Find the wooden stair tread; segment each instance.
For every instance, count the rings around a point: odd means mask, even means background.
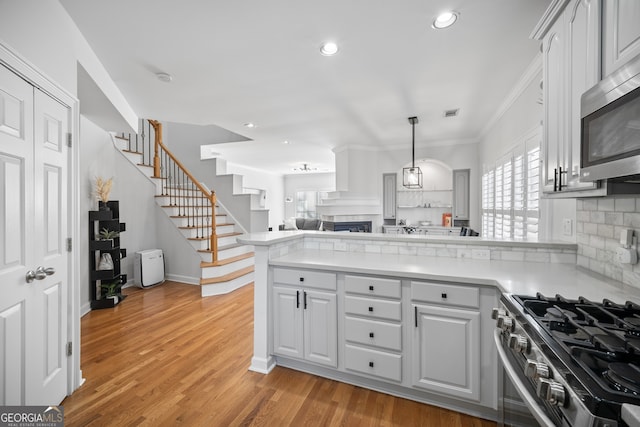
[[[153,197],[160,198],[168,198],[166,197],[185,199],[206,199],[207,197],[200,195],[182,195],[170,194],[172,195],[166,194],[162,194],[160,195],[156,195]],[[179,190],[177,191],[181,191],[183,190]]]
[[[142,167],[154,168],[152,167],[154,166],[145,164],[138,163],[137,166]],[[157,178],[152,176],[151,178]],[[162,178],[158,178],[156,179],[160,179]]]
[[[121,150],[126,153],[134,154],[143,155],[143,153],[138,151],[134,151],[126,149]]]
[[[207,218],[211,218],[211,215],[191,215],[190,218],[203,218],[203,217]],[[174,219],[187,218],[187,216],[183,215],[170,215],[169,217]],[[219,216],[226,216],[226,214],[216,214],[217,218]],[[170,207],[174,207],[175,209],[175,205]]]
[[[222,246],[218,246],[218,252],[220,252],[226,250],[233,249],[242,246],[244,246],[244,244],[235,242],[231,244]],[[209,249],[210,250],[204,249],[199,249],[198,252],[205,253],[210,253],[213,252]]]
[[[232,232],[230,233],[218,234],[217,236],[218,238],[225,237],[229,237],[236,236],[244,234],[240,232]]]
[[[254,266],[251,266],[235,271],[223,276],[213,278],[201,279],[199,284],[203,285],[219,283],[230,281],[234,279],[238,278],[253,272],[254,270]]]
[[[113,136],[117,139],[126,140],[124,141],[128,141],[130,140],[126,137],[118,135]]]
[[[256,254],[253,252],[250,252],[243,254],[225,259],[219,260],[215,262],[208,262],[202,261],[200,265],[201,268],[213,267],[225,265],[229,264],[233,262],[253,257]]]
[[[208,226],[195,226],[191,225],[193,226],[180,226],[176,228],[180,229],[184,229],[186,230],[190,229],[194,229],[211,228]],[[235,225],[233,224],[223,224],[226,225]],[[217,226],[220,226],[220,224],[217,224]],[[181,217],[176,217],[179,218]],[[190,217],[193,218],[195,217]]]

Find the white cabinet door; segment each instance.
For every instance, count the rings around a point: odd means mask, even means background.
[[[396,216],[396,201],[397,179],[397,173],[384,173],[383,176],[383,219],[391,219],[395,220]]]
[[[554,192],[557,188],[559,167],[566,168],[563,155],[564,137],[564,74],[564,21],[561,15],[548,32],[543,41],[543,61],[544,65],[543,73],[544,122],[543,155],[543,170],[542,183],[544,192]]]
[[[603,57],[603,76],[608,75],[626,63],[626,62],[640,53],[640,2],[637,0],[607,0],[604,2]]]
[[[304,347],[305,359],[321,364],[330,366],[337,367],[337,309],[336,294],[305,290],[304,293]]]
[[[600,0],[575,0],[569,4],[565,12],[566,18],[566,62],[566,73],[568,77],[566,81],[566,89],[567,99],[566,108],[567,120],[565,156],[566,160],[566,172],[562,178],[567,188],[562,190],[585,189],[596,189],[596,182],[580,182],[581,99],[582,94],[597,83],[600,79]]]
[[[453,170],[453,218],[457,220],[468,220],[470,211],[469,207],[470,179],[470,169],[462,169],[460,170]]]
[[[273,286],[273,331],[274,353],[297,358],[303,358],[303,312],[301,308],[301,299],[303,296],[300,290],[290,288]]]
[[[425,305],[414,305],[414,325],[412,358],[413,374],[413,385],[422,388],[441,393],[476,401],[480,401],[480,312],[474,311]]]
[[[582,94],[600,80],[600,0],[572,0],[549,30],[543,40],[543,81],[544,117],[542,185],[544,193],[553,193],[557,196],[570,190],[592,190],[596,188],[596,183],[580,183],[580,106]],[[572,197],[570,192],[567,197]]]
[[[335,294],[288,287],[274,286],[272,291],[273,301],[273,348],[274,354],[307,360],[332,367],[337,367],[337,307]]]

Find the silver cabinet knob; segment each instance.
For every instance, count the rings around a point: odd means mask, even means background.
[[[525,375],[530,378],[534,379],[543,378],[549,378],[550,376],[549,367],[545,363],[536,361],[535,360],[527,359],[525,366]]]
[[[529,343],[528,339],[524,336],[517,334],[510,333],[508,344],[510,348],[517,352],[523,353],[529,351]]]
[[[510,317],[507,315],[503,316],[498,316],[498,318],[496,323],[498,328],[502,329],[504,331],[508,331],[513,332],[515,327],[514,320]]]
[[[565,405],[566,394],[563,386],[558,382],[550,379],[540,378],[537,389],[537,393],[539,397],[554,405],[561,406]]]

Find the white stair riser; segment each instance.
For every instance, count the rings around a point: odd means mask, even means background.
[[[186,207],[184,206],[180,207],[174,206],[168,204],[161,203],[156,200],[157,204],[162,207],[165,212],[169,216],[184,216],[185,218],[188,216],[203,216],[208,217],[211,213],[210,209],[202,209],[201,207],[195,210],[190,207]]]
[[[142,163],[143,159],[143,158],[142,154],[129,152],[124,152],[125,157],[131,162],[136,165]],[[153,170],[154,169],[150,168],[149,169]],[[146,169],[148,169],[147,168],[143,168]]]
[[[252,246],[246,245],[235,247],[230,249],[222,250],[218,251],[218,259],[222,260],[225,259],[244,254],[253,250]],[[205,254],[209,257],[204,261],[211,261],[211,254]]]
[[[232,280],[227,282],[207,285],[201,285],[201,296],[211,296],[225,294],[233,291],[254,281],[254,274],[253,272]]]
[[[202,269],[201,277],[205,279],[224,276],[225,275],[241,269],[247,267],[254,265],[254,257],[239,260],[225,265],[212,267],[206,267]]]
[[[237,242],[237,236],[231,236],[227,237],[218,237],[217,242],[218,246],[224,246],[233,244]]]

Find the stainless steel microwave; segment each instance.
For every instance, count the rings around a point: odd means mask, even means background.
[[[636,176],[640,175],[640,55],[639,55],[604,79],[581,96],[581,181],[587,181]]]

